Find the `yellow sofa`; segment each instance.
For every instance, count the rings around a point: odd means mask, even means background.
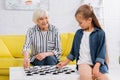
[[[25,35],[0,35],[0,80],[9,80],[9,67],[16,66],[22,66],[23,64],[23,59],[22,50],[25,39]],[[75,33],[62,33],[61,35],[60,33],[61,40],[62,54],[60,58],[62,62],[63,61],[67,58],[66,57],[70,51],[72,45],[74,34]],[[74,62],[69,63],[71,64],[75,64],[75,60]]]

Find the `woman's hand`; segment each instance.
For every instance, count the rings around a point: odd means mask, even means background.
[[[37,59],[41,61],[42,60],[48,56],[52,56],[55,55],[51,52],[42,52],[44,53],[39,53],[36,55],[35,56]]]
[[[23,54],[24,54],[24,58],[23,65],[24,68],[29,68],[30,66],[30,64],[29,53],[25,51]]]
[[[25,68],[29,68],[30,66],[30,60],[28,58],[24,58],[23,67]]]
[[[35,55],[36,58],[41,61],[42,60],[47,57],[47,53],[37,53],[39,54]]]

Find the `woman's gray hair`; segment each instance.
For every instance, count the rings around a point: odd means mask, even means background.
[[[37,20],[42,17],[48,17],[49,16],[48,11],[42,8],[38,8],[40,9],[36,9],[33,14],[33,22],[36,23],[37,23]]]

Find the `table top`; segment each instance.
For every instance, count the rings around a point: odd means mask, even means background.
[[[10,67],[10,80],[78,80],[79,75],[75,68],[76,68],[75,65],[70,65],[66,66],[63,68],[68,67],[70,69],[76,71],[69,74],[64,73],[60,73],[55,75],[51,73],[49,74],[44,75],[36,74],[35,74],[31,76],[27,76],[25,71],[23,67]],[[42,66],[42,68],[45,67],[47,66]]]

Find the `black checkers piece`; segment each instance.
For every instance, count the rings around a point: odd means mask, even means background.
[[[30,73],[27,73],[26,76],[32,76],[34,74]]]
[[[29,71],[25,71],[25,73],[32,73]]]
[[[55,75],[60,74],[57,72],[59,71],[56,71],[51,74]]]
[[[46,75],[46,73],[45,72],[41,72],[40,75]]]
[[[66,72],[64,73],[66,74],[70,74],[72,73],[68,71]]]
[[[75,72],[75,70],[71,70],[71,72]]]
[[[58,73],[63,73],[63,71],[61,70],[59,70]]]
[[[43,70],[39,70],[39,73],[44,72]]]
[[[37,74],[40,73],[36,71],[34,72],[33,73],[33,74]]]
[[[44,72],[47,74],[52,73],[49,71]]]

